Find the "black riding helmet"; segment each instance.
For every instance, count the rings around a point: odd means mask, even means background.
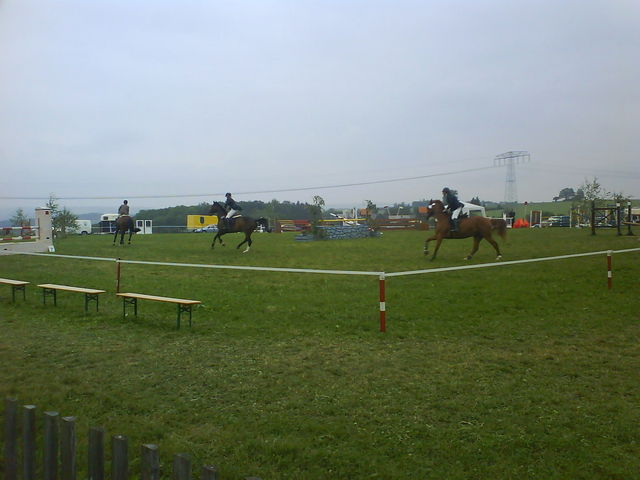
[[[449,193],[450,191],[451,190],[447,187],[444,187],[442,190],[443,193]]]
[[[230,197],[233,195],[231,193],[227,193],[226,192],[225,197]]]

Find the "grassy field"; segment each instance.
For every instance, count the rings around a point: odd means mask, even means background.
[[[170,470],[172,453],[189,452],[195,464],[218,464],[221,479],[238,479],[251,474],[270,479],[446,478],[451,479],[635,479],[640,468],[640,381],[640,317],[637,302],[640,252],[614,254],[613,290],[607,290],[605,255],[479,269],[391,278],[387,281],[387,334],[378,332],[378,278],[122,264],[122,290],[203,300],[203,306],[194,313],[194,327],[175,330],[175,309],[152,301],[139,304],[139,317],[122,319],[122,305],[115,297],[115,262],[23,256],[0,256],[0,276],[38,283],[59,283],[105,289],[99,312],[84,313],[81,295],[60,294],[57,307],[44,304],[36,286],[27,289],[27,300],[11,303],[9,287],[0,288],[0,357],[3,367],[0,394],[78,418],[80,439],[88,426],[103,425],[109,434],[127,434],[134,455],[141,443],[159,443],[165,478]],[[241,239],[227,235],[227,247],[210,250],[210,234],[167,234],[135,237],[132,245],[113,247],[109,236],[70,237],[55,244],[58,254],[184,263],[330,269],[390,272],[470,264],[462,259],[471,248],[471,240],[445,241],[434,263],[421,254],[427,231],[386,232],[382,238],[297,243],[290,234],[256,234],[251,253],[243,255],[233,247]],[[586,230],[556,229],[510,230],[507,244],[501,244],[505,261],[577,253],[640,247],[637,237],[616,236],[614,231],[600,231],[594,237]],[[493,249],[484,242],[471,264],[494,262]]]

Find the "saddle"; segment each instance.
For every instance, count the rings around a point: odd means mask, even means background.
[[[232,228],[234,224],[236,219],[237,219],[243,216],[239,213],[237,213],[230,218],[225,217],[223,220],[224,220],[224,225],[227,229],[231,229]]]

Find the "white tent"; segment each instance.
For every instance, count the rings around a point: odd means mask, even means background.
[[[463,202],[464,206],[462,210],[462,214],[466,214],[469,216],[486,216],[485,207],[473,204],[470,202]]]

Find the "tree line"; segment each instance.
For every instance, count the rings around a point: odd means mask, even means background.
[[[341,215],[343,210],[322,208],[326,205],[323,198],[315,195],[313,203],[272,200],[268,202],[258,201],[239,201],[243,214],[256,218],[265,217],[271,222],[281,219],[316,221],[320,218],[330,218],[334,215]],[[611,201],[626,202],[630,198],[621,192],[609,192],[601,185],[596,177],[592,181],[587,180],[576,189],[569,187],[561,189],[558,195],[553,197],[553,201],[566,201],[586,212],[590,210],[592,201],[598,206],[602,206]],[[144,209],[137,212],[135,217],[154,221],[155,225],[170,226],[185,226],[186,215],[209,215],[210,204],[204,203],[188,206],[182,205],[158,209]],[[55,195],[51,194],[46,205],[52,212],[52,222],[55,233],[64,235],[68,231],[74,229],[77,216],[66,207],[61,208]],[[376,205],[370,200],[364,200],[367,211],[381,217],[393,214],[404,214],[415,215],[419,207],[427,205],[429,201],[425,199],[408,203],[401,202],[381,207]],[[12,226],[29,226],[32,222],[20,207],[10,221]],[[507,208],[503,203],[481,200],[478,196],[473,196],[470,202],[491,209]]]

